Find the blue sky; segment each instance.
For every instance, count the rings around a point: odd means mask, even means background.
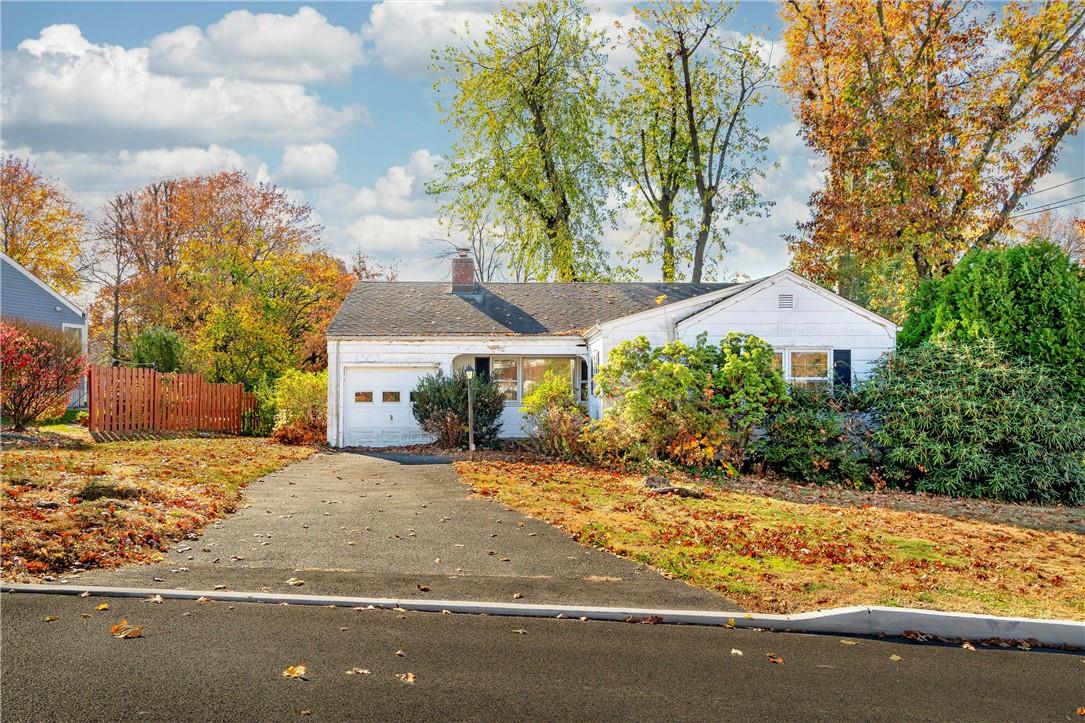
[[[31,157],[41,169],[63,181],[90,214],[110,195],[164,176],[242,167],[258,179],[273,181],[312,204],[325,228],[325,244],[345,256],[359,245],[383,261],[397,260],[403,279],[436,279],[446,275],[445,265],[431,261],[446,245],[434,204],[422,191],[437,158],[448,148],[451,137],[439,121],[428,66],[430,51],[453,41],[452,27],[481,28],[492,5],[484,3],[34,3],[4,2],[1,6],[5,120],[0,128],[5,152]],[[782,98],[774,97],[755,117],[771,141],[771,160],[778,163],[760,185],[776,205],[771,216],[733,229],[720,275],[772,273],[789,263],[782,236],[807,216],[806,200],[820,182],[819,163],[796,135],[797,125]],[[729,29],[775,41],[781,32],[774,2],[743,2],[728,21]],[[1084,174],[1072,172],[1085,166],[1081,135],[1071,140],[1049,185]],[[600,27],[631,21],[628,4],[591,4]],[[609,248],[620,249],[636,231],[630,215],[605,234]]]

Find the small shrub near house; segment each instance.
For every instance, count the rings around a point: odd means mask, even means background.
[[[496,384],[479,376],[469,381],[464,370],[457,370],[450,376],[440,370],[436,373],[422,377],[411,395],[412,414],[422,429],[436,437],[437,445],[449,449],[466,447],[468,442],[468,384],[473,385],[475,443],[479,446],[493,445],[498,438],[501,427],[500,417],[504,406],[504,398]]]
[[[541,381],[524,399],[521,409],[530,427],[532,445],[542,454],[571,461],[594,462],[587,439],[592,421],[577,400],[569,376],[547,371]]]
[[[275,424],[272,436],[274,440],[287,444],[322,445],[326,439],[327,429],[327,372],[305,372],[298,370],[288,370],[275,382],[274,391]]]
[[[642,445],[647,457],[667,459],[688,467],[707,468],[722,463],[729,473],[736,473],[742,466],[755,431],[772,411],[786,401],[786,386],[780,374],[773,368],[773,350],[766,342],[749,334],[730,333],[718,344],[709,344],[703,333],[692,346],[677,340],[655,348],[643,337],[621,343],[613,349],[595,379],[601,391],[614,405],[607,413],[615,416]]]
[[[789,400],[766,420],[763,438],[756,443],[756,457],[776,472],[796,481],[824,484],[835,483],[853,487],[862,486],[868,478],[873,450],[870,438],[872,431],[859,413],[850,408],[849,403],[853,401],[847,393],[819,387],[796,387],[790,389]]]
[[[1025,501],[1078,504],[1085,502],[1085,407],[1064,395],[1066,379],[1048,366],[1007,354],[990,341],[968,343],[927,343],[897,352],[881,361],[861,390],[862,401],[876,417],[878,428],[873,438],[884,452],[880,469],[887,482],[904,488],[964,497],[990,497],[1013,502]]]
[[[61,331],[40,325],[0,323],[0,413],[19,432],[39,418],[63,414],[71,393],[78,385],[86,366],[79,341],[65,335]]]

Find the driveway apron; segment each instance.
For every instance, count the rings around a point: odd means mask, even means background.
[[[448,461],[438,457],[323,452],[262,478],[247,488],[242,509],[207,528],[201,536],[174,544],[162,563],[88,572],[69,579],[72,584],[199,589],[304,593],[372,597],[454,599],[725,610],[740,608],[719,595],[665,577],[647,567],[601,550],[582,547],[563,531],[509,509],[492,500],[473,496],[457,477]]]

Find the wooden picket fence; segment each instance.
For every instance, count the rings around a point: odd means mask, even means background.
[[[120,435],[145,432],[184,432],[199,431],[237,434],[255,431],[256,399],[253,393],[244,391],[242,384],[207,383],[199,374],[159,373],[152,369],[91,366],[88,375],[88,425],[91,432]]]

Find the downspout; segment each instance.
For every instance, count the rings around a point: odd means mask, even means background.
[[[334,445],[337,449],[342,447],[342,424],[343,408],[341,392],[341,372],[342,366],[340,358],[340,339],[336,338],[335,343],[335,372],[334,376],[335,380],[335,443]]]

